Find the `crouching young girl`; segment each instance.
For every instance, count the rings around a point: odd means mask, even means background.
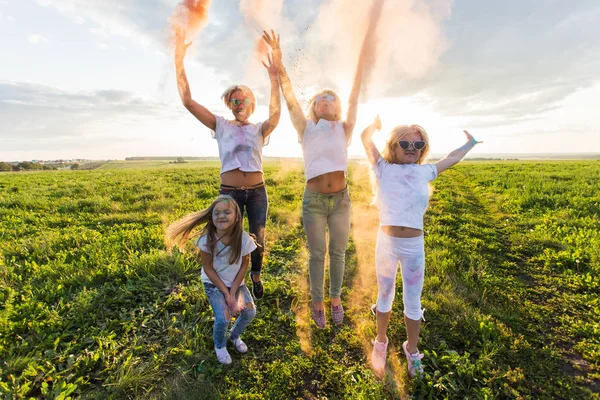
[[[375,174],[377,185],[377,201],[380,211],[380,225],[376,245],[376,270],[378,286],[378,296],[376,305],[377,325],[377,338],[373,341],[372,364],[377,373],[383,373],[386,363],[387,348],[389,341],[386,334],[396,290],[396,278],[399,261],[401,266],[404,318],[407,334],[407,338],[402,347],[407,360],[408,372],[411,377],[421,375],[423,371],[421,360],[423,356],[417,348],[423,311],[421,307],[421,293],[423,288],[425,268],[425,261],[423,227],[423,217],[428,206],[429,194],[429,182],[433,180],[441,173],[460,161],[478,142],[466,130],[467,141],[463,146],[451,152],[443,159],[433,164],[424,164],[429,150],[429,139],[424,129],[417,125],[404,125],[396,127],[391,132],[382,155],[378,150],[372,140],[373,131],[381,129],[381,123],[378,116],[373,123],[361,133],[363,144]]]
[[[193,233],[195,227],[202,226],[196,245],[199,249],[199,257],[202,264],[201,277],[207,298],[214,313],[215,319],[213,333],[213,340],[218,361],[223,364],[230,364],[232,360],[226,348],[227,337],[226,335],[232,315],[239,314],[229,334],[229,340],[241,354],[247,352],[247,347],[241,338],[241,334],[253,319],[256,313],[255,306],[249,291],[243,281],[248,270],[251,252],[257,248],[254,238],[243,230],[241,213],[237,202],[228,195],[219,195],[207,209],[190,214],[169,226],[167,230],[167,242],[183,249],[187,241]]]

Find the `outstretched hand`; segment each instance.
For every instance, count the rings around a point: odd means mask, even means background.
[[[382,126],[379,114],[378,114],[375,119],[372,125],[377,131],[380,131]]]
[[[280,66],[282,55],[280,45],[280,35],[275,33],[272,29],[270,35],[267,31],[263,31],[263,35],[262,37],[265,42],[271,47],[273,56],[273,61],[276,67]]]
[[[188,48],[189,48],[193,42],[185,43],[185,34],[180,28],[176,28],[175,35],[175,62],[182,62],[185,57]]]
[[[468,131],[464,130],[462,131],[466,134],[468,141],[474,145],[481,143],[484,143],[481,141],[477,141]]]
[[[270,54],[267,54],[268,64],[266,64],[263,60],[262,63],[265,67],[266,68],[270,78],[272,79],[276,79],[277,78],[279,74],[279,70],[277,65],[273,60]]]

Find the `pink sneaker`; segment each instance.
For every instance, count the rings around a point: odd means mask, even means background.
[[[321,329],[325,328],[326,323],[325,312],[324,310],[319,310],[315,308],[313,303],[312,310],[312,317],[317,327]]]
[[[405,355],[407,359],[407,366],[410,378],[413,378],[417,376],[421,376],[423,373],[423,367],[421,361],[424,355],[419,353],[418,351],[414,354],[410,354],[407,348],[409,342],[405,341],[403,344],[403,348]]]
[[[337,306],[331,305],[331,307],[332,319],[335,325],[339,325],[343,322],[344,316],[344,310],[342,304],[341,304]]]
[[[386,364],[387,349],[389,340],[386,336],[386,342],[380,342],[376,340],[372,340],[373,347],[371,360],[373,368],[377,374],[382,374],[385,368]]]

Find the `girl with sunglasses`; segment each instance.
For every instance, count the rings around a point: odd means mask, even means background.
[[[269,136],[278,124],[280,116],[280,100],[278,70],[268,55],[268,64],[263,62],[271,81],[271,93],[268,119],[260,123],[251,123],[249,119],[255,108],[256,103],[254,95],[248,87],[241,85],[235,85],[228,88],[221,97],[226,105],[232,112],[234,119],[230,120],[215,115],[209,110],[192,99],[191,93],[183,61],[190,43],[185,44],[185,38],[181,31],[176,31],[175,61],[178,89],[182,103],[200,122],[212,131],[212,137],[217,140],[221,163],[220,178],[221,182],[220,193],[233,197],[239,205],[242,214],[247,213],[250,232],[256,236],[259,247],[251,254],[251,276],[253,284],[253,295],[258,299],[263,297],[264,290],[260,277],[263,261],[266,219],[268,206],[267,194],[263,177],[262,160],[262,148],[269,143]]]
[[[376,186],[375,195],[380,211],[380,225],[376,245],[376,270],[378,286],[378,295],[377,302],[372,309],[377,315],[377,338],[373,341],[372,364],[376,373],[382,374],[385,368],[387,349],[389,341],[386,334],[396,290],[396,276],[400,261],[403,288],[404,316],[408,340],[402,345],[408,364],[408,372],[411,377],[421,375],[423,371],[421,360],[423,356],[417,349],[420,327],[420,321],[423,316],[420,299],[424,281],[425,263],[423,225],[423,217],[428,205],[429,195],[429,183],[441,173],[460,161],[478,142],[466,130],[467,141],[463,146],[451,152],[443,159],[433,164],[425,164],[429,149],[429,139],[425,130],[419,125],[402,125],[393,129],[381,155],[372,140],[373,133],[382,128],[379,117],[361,133],[362,141],[375,175]]]
[[[282,55],[279,43],[279,34],[265,32],[263,38],[272,48],[274,62],[279,68],[280,85],[289,110],[291,121],[298,134],[298,138],[303,150],[306,185],[303,197],[302,210],[302,218],[309,248],[309,273],[313,320],[318,328],[325,328],[326,322],[323,287],[324,283],[324,264],[327,244],[325,231],[329,230],[329,266],[331,310],[333,322],[337,325],[343,323],[344,313],[341,298],[346,252],[350,232],[351,204],[346,181],[347,171],[347,148],[350,143],[356,120],[358,100],[367,52],[371,48],[363,45],[348,105],[347,117],[342,120],[341,100],[333,90],[323,90],[315,94],[308,102],[306,117],[299,104],[287,73],[281,61]]]

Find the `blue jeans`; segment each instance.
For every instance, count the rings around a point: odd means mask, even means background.
[[[228,195],[232,197],[239,205],[242,217],[247,213],[250,233],[255,235],[259,245],[251,254],[251,274],[258,275],[261,273],[263,262],[266,223],[268,207],[268,198],[266,188],[267,187],[263,186],[255,189],[240,189],[220,188],[220,194]]]
[[[329,229],[330,289],[330,298],[337,298],[341,296],[343,278],[345,267],[345,253],[348,245],[351,217],[351,204],[347,188],[339,192],[330,194],[322,194],[305,189],[302,206],[302,216],[309,249],[309,271],[312,301],[323,301],[324,265],[326,250],[326,230]]]
[[[230,314],[226,313],[227,305],[223,294],[215,284],[203,282],[206,295],[213,311],[215,318],[213,332],[213,339],[215,347],[219,349],[226,347],[226,335],[227,329],[230,323]],[[236,294],[236,301],[241,302],[245,305],[240,314],[237,318],[230,332],[230,340],[238,339],[244,330],[254,318],[256,314],[255,306],[249,291],[245,285],[241,285]]]

